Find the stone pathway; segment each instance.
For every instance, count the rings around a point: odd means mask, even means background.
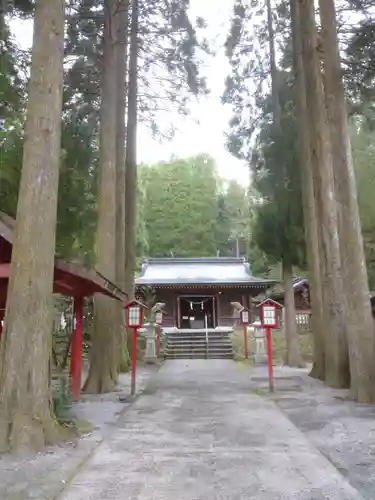
[[[108,434],[113,432],[115,424],[121,414],[131,407],[131,402],[123,403],[118,400],[119,395],[130,395],[130,374],[122,374],[120,378],[119,392],[98,396],[89,395],[83,397],[81,401],[74,405],[73,409],[78,418],[90,421],[94,427],[93,432],[88,436],[60,446],[52,447],[34,456],[19,457],[6,455],[0,456],[0,500],[55,500],[66,487]],[[150,378],[156,372],[156,367],[139,367],[137,381],[137,392],[142,391]],[[81,499],[87,500],[84,494]]]
[[[211,360],[168,361],[149,382],[144,393],[117,422],[113,430],[102,443],[98,445],[89,459],[58,498],[62,500],[290,500],[358,500],[363,498],[344,478],[326,457],[319,452],[272,401],[251,391],[248,373],[240,370],[233,361]]]
[[[291,421],[300,429],[309,440],[343,475],[361,494],[367,500],[375,500],[375,405],[363,405],[350,400],[348,391],[328,388],[320,382],[308,377],[308,370],[284,368],[275,370],[276,380],[275,379],[276,392],[271,398]],[[251,371],[251,385],[260,393],[267,393],[267,374],[266,367],[257,367]]]

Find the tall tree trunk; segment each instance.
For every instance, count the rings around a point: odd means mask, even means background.
[[[303,363],[300,351],[299,337],[296,320],[295,303],[293,281],[292,266],[284,259],[282,264],[283,268],[284,297],[285,313],[285,331],[287,352],[286,355],[286,365],[293,367],[302,367]]]
[[[117,283],[123,291],[126,287],[125,270],[125,171],[125,160],[126,126],[125,120],[126,108],[126,88],[128,37],[128,18],[129,0],[120,0],[117,13],[118,19],[118,32],[116,48],[117,81],[116,138],[116,173],[117,177],[116,194],[117,209],[116,216],[116,271]],[[128,370],[130,362],[126,339],[126,332],[124,328],[125,321],[123,305],[119,302],[117,306],[118,312],[118,345],[117,349],[118,355],[118,367],[120,372],[124,372]]]
[[[267,16],[267,23],[269,46],[270,63],[272,92],[273,111],[275,128],[279,130],[281,126],[281,110],[279,94],[279,79],[276,62],[275,42],[275,38],[273,25],[271,0],[266,0]]]
[[[310,135],[311,157],[314,175],[318,219],[322,234],[320,262],[325,269],[325,276],[322,282],[323,297],[325,304],[325,321],[327,332],[325,348],[326,356],[326,383],[333,387],[348,387],[350,383],[349,365],[347,339],[346,335],[345,300],[339,244],[337,208],[334,193],[334,183],[333,166],[327,119],[325,110],[324,93],[317,51],[317,35],[313,0],[298,0],[300,12],[302,50],[306,87],[306,95],[309,96],[307,105]]]
[[[357,191],[352,158],[345,94],[342,82],[340,58],[335,8],[333,0],[319,0],[322,34],[326,101],[330,128],[335,181],[335,195],[338,206],[339,236],[342,266],[346,296],[347,320],[347,325],[351,378],[351,387],[356,398],[363,403],[373,402],[375,398],[374,328],[370,302],[367,272],[357,198]]]
[[[51,403],[49,362],[52,348],[53,305],[52,300],[54,265],[61,126],[63,75],[64,26],[65,9],[62,0],[37,0],[35,7],[34,33],[23,160],[17,212],[17,220],[14,241],[4,329],[1,342],[0,405],[0,451],[15,450],[26,448],[39,448],[58,439],[61,430],[52,413]]]
[[[300,366],[302,362],[299,349],[299,341],[296,323],[296,315],[293,288],[292,283],[292,297],[290,294],[290,277],[291,271],[290,266],[286,266],[284,259],[283,261],[283,275],[285,299],[285,332],[287,343],[287,353],[286,360],[288,365],[290,360],[290,362],[297,363],[290,366]],[[279,77],[276,63],[275,40],[273,25],[271,0],[266,0],[267,14],[267,20],[269,44],[272,91],[274,122],[276,133],[281,133],[281,109],[279,93]],[[284,183],[286,176],[284,168]],[[288,292],[288,297],[286,296]]]
[[[126,171],[125,195],[125,211],[126,215],[125,234],[125,255],[126,291],[131,299],[134,294],[134,278],[136,262],[136,222],[137,216],[136,212],[137,196],[137,121],[138,71],[138,23],[139,9],[138,0],[132,0],[129,66],[128,114],[127,125]]]
[[[104,3],[104,36],[102,78],[102,89],[100,113],[100,156],[98,206],[98,217],[96,237],[96,268],[111,281],[116,282],[116,185],[117,181],[116,172],[116,106],[117,102],[116,89],[117,78],[116,63],[116,37],[117,33],[116,20],[116,11],[118,7],[116,0],[109,0]],[[103,295],[97,295],[94,299],[94,320],[90,358],[90,367],[84,390],[89,393],[102,393],[112,391],[116,385],[118,380],[117,352],[118,326],[116,319],[118,319],[116,300]]]
[[[320,233],[318,229],[316,202],[314,191],[314,183],[310,150],[309,123],[307,115],[306,87],[303,67],[299,8],[298,0],[290,0],[292,24],[293,48],[296,94],[296,107],[299,135],[300,160],[302,184],[302,194],[307,261],[309,272],[309,288],[312,318],[312,329],[314,344],[314,350],[313,367],[309,375],[320,380],[325,380],[324,318],[323,297],[321,275],[321,265],[319,257],[320,252],[319,247]]]

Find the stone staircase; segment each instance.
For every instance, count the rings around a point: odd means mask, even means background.
[[[233,354],[232,345],[228,331],[221,331],[210,329],[206,332],[205,330],[190,330],[186,329],[175,332],[168,332],[165,354],[166,359],[233,359]]]

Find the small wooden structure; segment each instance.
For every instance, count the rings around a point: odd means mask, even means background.
[[[309,282],[307,278],[297,277],[293,279],[293,285],[295,301],[297,324],[301,330],[310,330],[311,324],[311,310],[310,297]],[[275,287],[268,296],[275,300],[284,305],[284,291],[282,287]],[[375,318],[375,292],[370,290],[370,299],[373,317]]]
[[[82,357],[83,349],[83,314],[84,298],[99,293],[104,294],[125,302],[127,296],[118,287],[98,272],[77,263],[56,259],[55,261],[53,291],[55,293],[65,295],[73,298],[73,308],[75,320],[75,326],[72,334],[71,349],[71,360],[70,371],[72,382],[72,390],[74,397],[78,399],[81,388]],[[0,211],[0,336],[5,312],[8,282],[10,276],[12,247],[15,224],[15,220]]]
[[[240,319],[239,314],[233,313],[232,302],[237,302],[250,311],[252,307],[252,298],[275,284],[275,281],[259,278],[252,275],[250,265],[244,258],[221,257],[211,258],[152,258],[145,261],[142,267],[141,275],[136,281],[136,294],[143,302],[148,290],[152,289],[155,302],[163,302],[165,313],[163,320],[163,327],[165,331],[169,329],[186,330],[197,330],[233,327],[234,323]]]
[[[309,283],[307,278],[299,277],[295,277],[293,280],[293,288],[294,292],[295,302],[296,311],[307,311],[311,309],[310,302]],[[270,291],[269,297],[278,302],[284,305],[284,290],[282,286],[276,286],[275,289]]]

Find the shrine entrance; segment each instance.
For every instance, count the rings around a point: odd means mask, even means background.
[[[205,295],[202,296],[198,295],[187,296],[183,295],[178,297],[178,306],[179,316],[178,320],[179,328],[184,329],[203,329],[207,328],[211,329],[216,327],[215,314],[215,296]]]

